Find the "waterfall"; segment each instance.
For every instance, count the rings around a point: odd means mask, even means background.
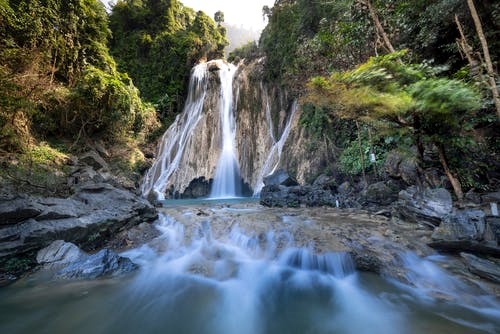
[[[217,165],[216,172],[210,198],[230,198],[240,195],[240,190],[238,186],[240,182],[240,174],[239,165],[236,157],[235,136],[236,127],[233,109],[233,80],[236,69],[235,65],[229,64],[220,69],[221,93],[221,100],[219,104],[220,116],[220,122],[222,129],[222,151]]]
[[[281,160],[282,151],[290,133],[292,123],[294,119],[296,112],[298,108],[298,104],[297,100],[294,101],[291,108],[291,113],[287,121],[285,128],[278,141],[276,141],[274,137],[273,132],[272,120],[270,112],[269,98],[266,92],[264,96],[266,100],[266,118],[269,123],[269,134],[273,141],[273,144],[269,152],[264,164],[261,169],[259,174],[258,181],[254,189],[254,196],[258,196],[264,185],[263,181],[264,177],[275,172],[278,167]]]
[[[169,179],[178,168],[186,145],[193,135],[193,131],[202,117],[203,105],[207,89],[207,84],[208,64],[204,63],[194,67],[190,79],[188,96],[183,113],[179,114],[173,123],[161,138],[158,157],[145,176],[141,189],[143,196],[147,196],[153,191],[159,200],[164,200],[166,188]]]

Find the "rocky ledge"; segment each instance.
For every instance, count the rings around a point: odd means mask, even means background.
[[[0,202],[0,260],[23,255],[44,248],[56,240],[60,239],[77,244],[84,248],[92,248],[102,246],[108,238],[126,229],[144,222],[150,222],[156,219],[156,210],[148,201],[126,190],[118,188],[106,183],[90,183],[76,187],[74,195],[68,198],[46,198],[30,196],[24,196]]]

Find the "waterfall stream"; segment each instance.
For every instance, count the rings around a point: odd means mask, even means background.
[[[284,146],[289,136],[292,124],[296,113],[298,108],[298,104],[297,100],[294,101],[291,108],[291,112],[284,129],[278,141],[276,141],[273,132],[272,118],[270,114],[269,98],[266,92],[265,94],[266,104],[266,117],[269,124],[269,134],[273,141],[273,144],[269,151],[266,159],[259,173],[258,182],[254,188],[254,196],[258,196],[264,185],[263,181],[264,177],[275,172],[279,166]]]
[[[204,63],[193,67],[189,85],[189,91],[185,106],[183,113],[179,114],[172,125],[168,129],[161,138],[158,156],[153,165],[148,171],[142,183],[142,192],[143,196],[147,196],[153,191],[159,200],[164,200],[167,184],[169,179],[178,168],[184,152],[187,143],[193,135],[193,131],[202,117],[203,105],[207,90],[207,84],[208,64]]]
[[[210,197],[213,198],[231,198],[240,195],[241,190],[237,188],[240,181],[240,175],[238,162],[236,157],[235,136],[236,127],[233,106],[233,79],[237,68],[233,65],[223,63],[220,70],[221,92],[221,100],[219,104],[220,114],[220,122],[222,129],[222,149],[217,168]]]

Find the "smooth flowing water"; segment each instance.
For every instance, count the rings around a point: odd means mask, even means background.
[[[460,301],[449,301],[433,298],[425,289],[429,282],[449,292],[461,285],[429,260],[420,259],[411,253],[403,255],[415,281],[423,285],[411,288],[373,275],[357,273],[348,254],[332,252],[319,255],[314,254],[313,247],[298,248],[286,229],[270,231],[264,235],[246,233],[236,225],[228,229],[225,238],[214,238],[210,221],[204,222],[195,233],[188,235],[186,227],[169,216],[163,215],[157,225],[162,235],[149,244],[122,254],[140,265],[140,270],[131,276],[119,279],[90,282],[57,283],[37,281],[33,278],[0,290],[0,333],[183,333],[232,334],[319,333],[382,333],[386,334],[419,333],[498,333],[500,329],[500,317],[497,304],[493,299],[478,307],[462,306]],[[468,293],[460,290],[460,296]],[[195,214],[188,210],[185,215]]]
[[[142,183],[142,194],[146,197],[153,191],[159,200],[163,200],[168,182],[174,173],[178,170],[186,145],[194,134],[194,130],[201,119],[203,115],[203,105],[207,90],[207,84],[208,64],[204,63],[194,67],[192,71],[189,86],[189,91],[184,110],[182,113],[177,116],[174,122],[163,135],[160,141],[160,146],[158,150],[158,156],[153,165],[148,171]]]
[[[284,146],[288,138],[295,115],[297,111],[298,106],[298,102],[295,100],[292,106],[291,113],[287,121],[284,129],[278,141],[276,141],[273,132],[272,118],[270,114],[269,98],[266,92],[264,96],[266,100],[266,118],[269,123],[269,131],[273,144],[270,149],[268,153],[267,157],[259,173],[258,181],[254,189],[254,196],[258,196],[264,185],[263,181],[264,177],[273,173],[276,171],[279,165]]]
[[[235,139],[236,126],[233,107],[233,79],[237,68],[234,65],[222,63],[220,71],[221,91],[221,100],[219,104],[220,112],[220,122],[222,129],[222,136],[221,140],[222,148],[217,166],[210,197],[215,198],[229,198],[239,196],[241,191],[238,186],[241,181],[239,165],[237,161]]]

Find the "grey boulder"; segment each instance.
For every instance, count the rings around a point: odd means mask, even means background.
[[[86,257],[69,265],[55,274],[56,279],[66,279],[89,280],[100,278],[100,277],[111,276],[111,277],[121,275],[135,270],[139,267],[130,260],[130,259],[123,257],[108,249],[104,249],[97,253]]]

